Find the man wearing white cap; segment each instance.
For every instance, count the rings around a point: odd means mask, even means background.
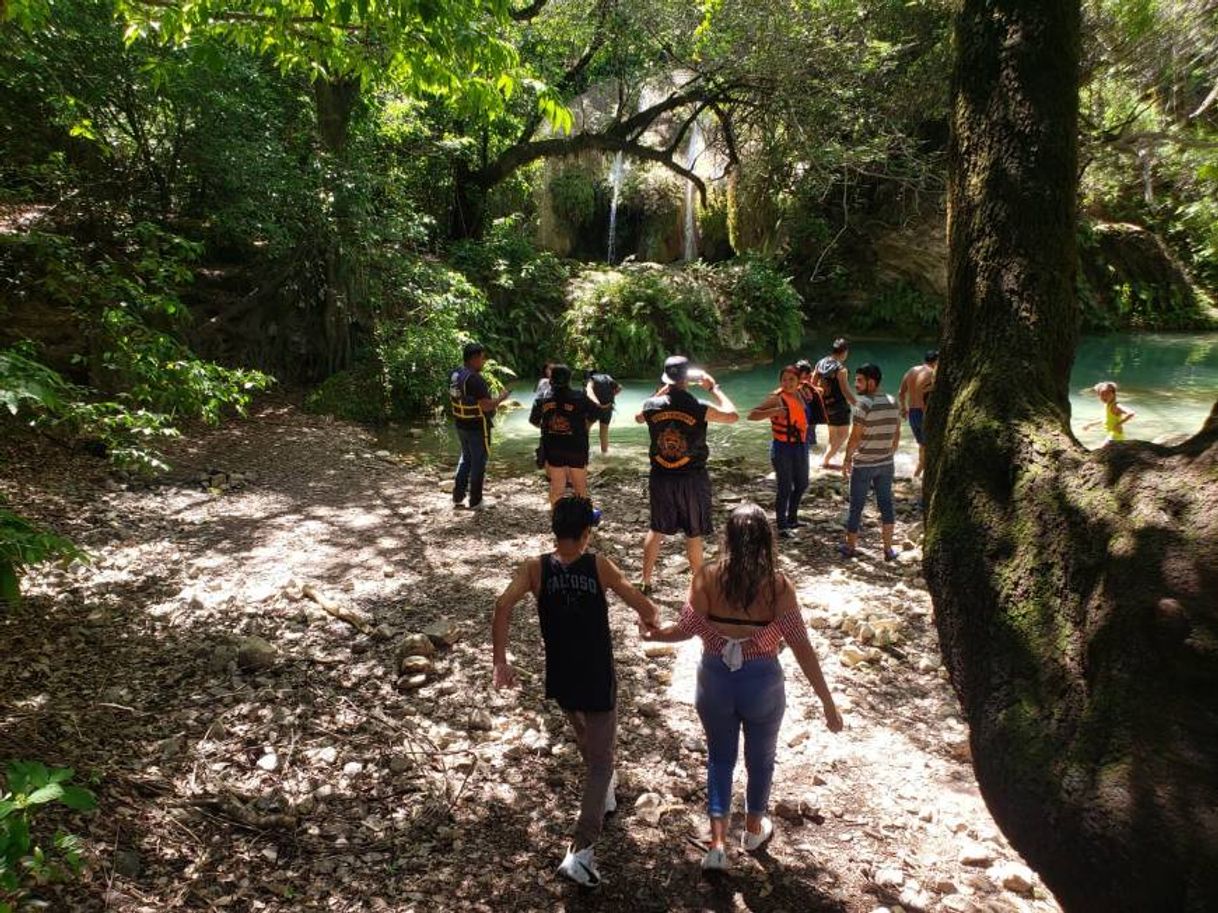
[[[706,439],[708,422],[731,424],[738,420],[737,409],[710,375],[689,365],[688,358],[677,355],[667,359],[661,380],[664,385],[644,403],[635,421],[647,424],[650,436],[650,475],[649,479],[650,527],[644,543],[642,586],[644,593],[650,593],[652,576],[664,536],[682,532],[686,537],[686,549],[691,573],[696,574],[703,561],[703,538],[713,532],[710,481],[706,466],[709,450]],[[687,390],[690,383],[698,383],[715,398],[714,406],[700,401]]]

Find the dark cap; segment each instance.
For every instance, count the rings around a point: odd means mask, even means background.
[[[472,341],[465,344],[463,348],[463,361],[467,362],[476,356],[485,353],[485,347],[480,343]]]
[[[672,384],[684,382],[687,378],[690,367],[688,357],[676,355],[669,357],[666,361],[661,379],[663,383]]]
[[[564,364],[557,364],[552,367],[550,375],[551,385],[556,388],[566,388],[570,386],[572,375],[570,367]]]
[[[924,362],[927,364],[933,364],[937,362],[939,357],[939,352],[936,348],[931,350],[927,350],[924,356]]]
[[[880,367],[872,363],[866,363],[857,369],[856,374],[862,376],[879,384],[882,378],[882,373]]]

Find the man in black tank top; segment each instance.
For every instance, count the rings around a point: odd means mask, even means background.
[[[545,696],[555,699],[571,723],[585,766],[585,779],[579,819],[572,844],[557,871],[582,885],[595,886],[601,883],[592,849],[601,832],[604,814],[617,808],[613,793],[617,686],[605,590],[612,589],[651,630],[658,626],[659,608],[628,583],[613,562],[587,549],[594,517],[591,501],[581,497],[564,497],[555,504],[551,522],[556,541],[554,552],[524,561],[495,604],[492,632],[495,688],[514,687],[518,681],[506,653],[512,610],[529,592],[535,596],[545,652]]]

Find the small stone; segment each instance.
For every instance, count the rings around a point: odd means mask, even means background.
[[[337,748],[333,746],[325,746],[317,751],[317,759],[327,764],[332,764],[337,760],[338,754]]]
[[[941,904],[942,909],[951,913],[966,913],[975,908],[969,899],[959,894],[955,894],[941,898]]]
[[[798,802],[787,799],[780,799],[773,806],[774,814],[782,819],[794,822],[801,821],[803,817]]]
[[[788,740],[787,743],[788,747],[794,748],[806,741],[810,736],[810,730],[801,728],[794,733]]]
[[[403,774],[411,768],[411,762],[407,757],[400,755],[395,755],[389,759],[388,764],[390,771],[395,774]]]
[[[643,647],[643,652],[646,657],[652,659],[662,657],[666,657],[675,655],[675,649],[672,644],[664,643],[648,643]]]
[[[645,792],[638,797],[635,802],[635,812],[644,822],[650,825],[657,825],[665,809],[662,797],[654,792]]]
[[[406,676],[399,679],[398,684],[399,688],[406,690],[413,690],[418,688],[425,684],[427,680],[426,674],[420,673]]]
[[[422,632],[438,647],[452,648],[461,638],[461,632],[458,626],[449,620],[441,619],[425,627]]]
[[[827,781],[819,774],[814,774],[812,782],[814,786],[823,786],[827,785]]]
[[[950,878],[944,877],[940,877],[935,882],[933,886],[934,891],[942,895],[950,895],[958,893],[958,886]]]
[[[804,818],[813,819],[819,817],[821,813],[821,809],[819,803],[809,796],[804,796],[799,803],[799,812]]]
[[[1014,862],[1000,862],[987,870],[987,875],[993,883],[1008,891],[1025,896],[1031,896],[1034,889],[1034,874],[1027,866]]]
[[[490,712],[482,707],[473,711],[470,717],[468,727],[472,731],[491,731],[493,728],[493,718]]]
[[[924,673],[930,673],[936,671],[938,667],[938,662],[929,656],[923,656],[918,659],[917,667],[918,671]]]
[[[433,665],[430,659],[425,656],[417,655],[408,655],[401,658],[399,672],[404,675],[424,674],[425,675],[433,670]]]
[[[277,755],[274,751],[268,751],[260,757],[256,763],[257,767],[268,772],[273,772],[279,767],[279,759]]]
[[[397,649],[398,658],[412,656],[433,657],[436,652],[435,647],[430,638],[425,633],[413,632],[404,636]]]
[[[897,888],[904,884],[905,878],[905,873],[898,868],[890,866],[885,866],[876,870],[873,880],[876,885],[882,888],[891,889]]]
[[[243,671],[255,673],[267,671],[274,665],[276,657],[276,649],[268,642],[259,636],[253,636],[240,639],[238,644],[236,657],[238,665]]]
[[[355,761],[345,763],[342,769],[343,774],[348,777],[355,776],[363,772],[364,768],[363,762]]]
[[[868,653],[854,646],[846,646],[838,653],[840,662],[845,666],[850,667],[854,667],[868,660]]]
[[[958,858],[962,865],[978,868],[988,868],[994,861],[994,855],[992,851],[980,844],[970,844],[961,851]]]
[[[262,848],[261,854],[265,859],[272,863],[278,862],[278,851],[276,847],[272,845]]]

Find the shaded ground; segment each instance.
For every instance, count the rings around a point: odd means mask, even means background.
[[[731,875],[711,883],[700,876],[704,748],[692,701],[697,645],[680,645],[673,655],[646,657],[624,606],[614,606],[621,683],[620,804],[598,852],[606,885],[584,893],[552,875],[577,809],[578,765],[559,714],[541,700],[539,641],[531,605],[517,609],[512,648],[525,682],[519,693],[490,690],[490,606],[518,559],[547,547],[543,479],[491,477],[493,508],[478,514],[450,510],[446,468],[379,455],[368,433],[268,400],[253,419],[189,435],[169,454],[175,470],[151,486],[115,477],[102,462],[11,435],[0,444],[1,489],[20,510],[87,545],[99,560],[92,567],[40,572],[27,579],[27,604],[0,620],[0,755],[71,765],[97,784],[101,813],[65,822],[88,838],[90,866],[81,884],[48,896],[52,910],[711,910],[734,911],[1057,910],[1040,885],[1000,866],[1019,861],[992,824],[974,784],[958,707],[941,671],[919,560],[916,517],[908,508],[897,529],[909,552],[897,565],[879,562],[878,529],[864,527],[868,557],[844,563],[833,555],[843,504],[838,476],[818,475],[807,504],[811,527],[781,549],[848,728],[836,737],[824,730],[817,702],[787,653],[788,701],[774,792],[779,830],[757,857],[733,854]],[[593,490],[608,516],[594,543],[637,577],[646,512],[643,468],[600,462]],[[462,639],[439,655],[426,685],[400,688],[395,650],[404,635],[442,619],[456,624]],[[718,516],[743,498],[770,502],[767,481],[743,468],[715,466]],[[676,542],[666,546],[658,600],[673,614],[682,602],[688,572]],[[269,670],[243,673],[235,660],[238,641],[255,634],[277,651]],[[301,594],[308,584],[329,604],[362,613],[373,624],[366,635]],[[644,794],[664,810],[654,825],[634,805]],[[904,482],[898,492],[906,506],[915,500]]]

